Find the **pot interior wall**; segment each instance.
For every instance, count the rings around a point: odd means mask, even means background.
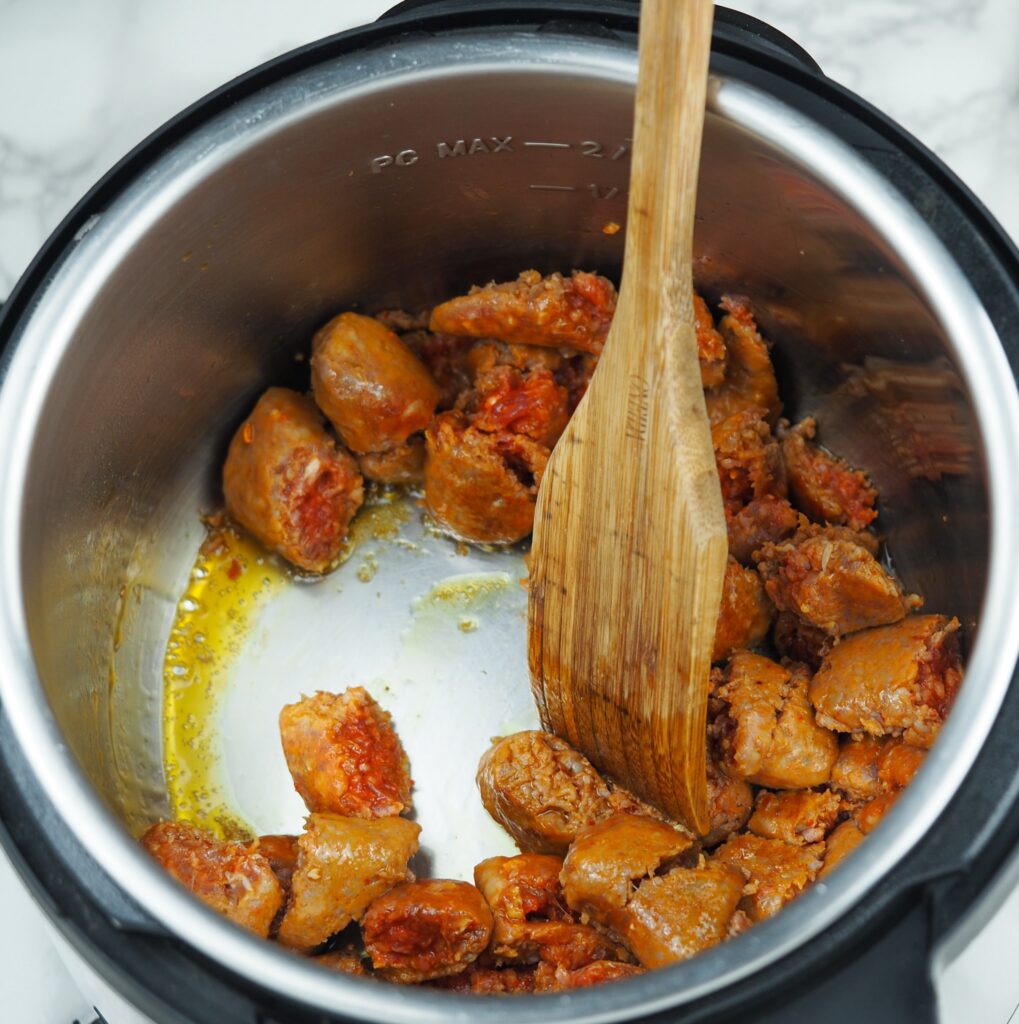
[[[603,65],[596,44],[576,44],[565,63],[520,62],[511,37],[485,60],[453,58],[430,66],[408,50],[369,78],[352,58],[322,66],[229,113],[169,154],[98,222],[67,263],[82,275],[82,289],[59,323],[68,343],[37,432],[24,508],[23,568],[30,632],[43,685],[66,738],[93,785],[133,830],[166,810],[160,740],[161,666],[170,620],[203,532],[197,517],[219,503],[217,472],[230,432],[268,383],[306,384],[306,363],[294,361],[320,323],[343,308],[415,307],[523,269],[597,269],[618,279],[624,235],[609,226],[624,221],[633,82]],[[904,584],[926,595],[928,608],[975,622],[985,583],[987,502],[980,431],[938,312],[883,231],[815,171],[740,124],[719,78],[706,127],[696,243],[698,284],[714,303],[727,291],[748,295],[774,350],[788,417],[817,416],[821,441],[870,471],[883,496],[880,525]]]

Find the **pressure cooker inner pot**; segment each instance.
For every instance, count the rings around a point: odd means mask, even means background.
[[[503,33],[498,40],[467,32],[336,58],[262,90],[180,140],[89,226],[56,274],[27,331],[47,333],[51,358],[21,499],[24,606],[39,679],[62,735],[92,787],[132,834],[168,812],[162,754],[162,671],[168,631],[202,536],[199,517],[220,505],[219,472],[228,438],[262,389],[275,382],[305,388],[308,364],[299,360],[316,328],[339,310],[418,307],[522,270],[595,269],[619,281],[624,225],[636,53],[621,41]],[[874,212],[895,201],[843,146],[755,88],[719,73],[712,81],[703,148],[695,248],[697,285],[713,306],[725,292],[746,295],[773,350],[787,417],[816,416],[822,443],[869,471],[881,495],[879,526],[905,588],[924,594],[928,610],[958,615],[971,648],[987,580],[989,499],[984,446],[990,410],[973,401],[966,352],[951,331],[918,254]],[[362,587],[365,619],[378,614],[375,592]],[[277,707],[251,710],[275,719]]]

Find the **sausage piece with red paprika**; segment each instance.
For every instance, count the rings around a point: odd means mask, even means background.
[[[353,458],[330,438],[312,401],[287,388],[272,387],[264,393],[232,439],[223,471],[223,486],[228,514],[267,546],[304,571],[323,573],[335,565],[352,520],[363,501],[363,479]]]
[[[467,882],[433,879],[407,882],[392,889],[372,903],[362,921],[362,934],[366,950],[376,973],[391,980],[406,983],[414,983],[455,974],[462,972],[487,948],[493,924],[492,913],[478,889]]]

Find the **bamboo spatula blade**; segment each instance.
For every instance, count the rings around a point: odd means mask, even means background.
[[[579,748],[614,779],[703,834],[708,830],[705,733],[710,660],[727,556],[726,528],[698,365],[692,291],[693,224],[712,20],[711,0],[644,0],[641,16],[638,80],[623,281],[614,320],[594,380],[548,462],[537,500],[529,588],[529,662],[534,693],[543,724]]]

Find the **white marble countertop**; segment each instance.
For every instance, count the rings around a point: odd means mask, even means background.
[[[285,5],[271,0],[177,0],[172,5],[151,0],[0,0],[0,301],[7,294],[43,240],[81,195],[118,159],[154,128],[210,89],[262,61],[311,40],[372,19],[391,5],[391,0],[307,0]],[[1019,238],[1019,8],[1018,0],[728,0],[730,6],[766,20],[802,44],[831,77],[853,89],[902,124],[946,161],[987,205],[1014,238]],[[0,931],[0,1001],[7,1019],[52,1024],[90,1021],[94,1015],[55,958],[40,916],[20,889],[5,858],[0,857],[0,892],[19,927]],[[1013,894],[971,946],[945,971],[940,981],[944,1022],[1006,1024],[1019,1001],[1019,976],[1011,955],[1019,945],[1019,895]]]

